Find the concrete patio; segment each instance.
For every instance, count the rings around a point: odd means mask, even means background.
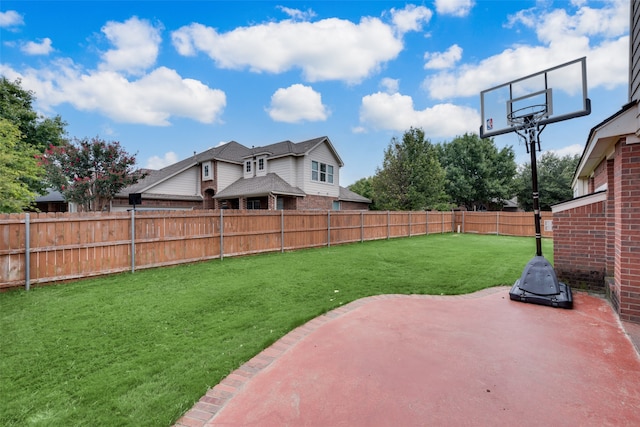
[[[640,358],[632,340],[640,344],[640,324],[622,324],[605,298],[574,291],[574,310],[567,310],[509,301],[508,287],[498,287],[463,296],[420,296],[386,295],[361,299],[313,320],[291,332],[235,371],[208,392],[177,422],[176,426],[422,426],[430,425],[465,426],[640,426]]]

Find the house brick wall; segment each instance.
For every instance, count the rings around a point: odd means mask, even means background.
[[[305,197],[298,199],[297,206],[297,210],[332,210],[333,201],[338,199],[332,197],[309,195],[305,196]]]
[[[554,266],[559,280],[576,287],[590,289],[604,289],[606,271],[607,225],[606,202],[593,203],[553,214],[554,256]]]
[[[616,143],[614,172],[615,200],[615,221],[614,244],[615,249],[614,278],[614,290],[619,293],[619,315],[621,319],[640,323],[640,180],[640,144],[627,144],[624,139]]]
[[[363,203],[346,201],[341,201],[341,210],[362,210],[367,211],[369,210],[369,206],[367,203]]]

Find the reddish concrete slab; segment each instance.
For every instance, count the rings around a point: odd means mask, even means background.
[[[574,310],[566,310],[509,301],[508,288],[493,288],[472,295],[451,297],[415,296],[382,296],[363,299],[320,317],[297,329],[254,358],[203,397],[219,399],[208,420],[201,421],[204,426],[422,426],[426,425],[495,426],[576,426],[640,426],[640,358],[606,299],[574,292]],[[176,425],[194,425],[194,420],[202,420],[204,405],[195,406]]]

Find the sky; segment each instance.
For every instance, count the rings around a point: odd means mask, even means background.
[[[581,154],[591,129],[628,103],[629,0],[590,1],[434,0],[424,2],[366,1],[3,1],[0,6],[0,74],[35,92],[34,110],[45,116],[61,115],[70,138],[96,137],[119,142],[128,153],[136,155],[138,167],[157,169],[232,140],[249,147],[328,136],[343,161],[339,183],[345,187],[381,168],[387,146],[411,127],[422,128],[431,143],[447,142],[466,133],[479,133],[481,91],[581,57],[587,57],[587,85],[592,114],[548,125],[540,136],[542,150],[563,154]],[[524,143],[513,132],[493,138],[498,148],[512,146],[519,164],[529,161]]]

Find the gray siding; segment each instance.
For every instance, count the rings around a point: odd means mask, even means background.
[[[326,144],[321,144],[309,153],[305,158],[303,168],[303,180],[301,189],[306,193],[310,195],[316,195],[334,197],[339,197],[339,165],[338,161]],[[312,161],[317,161],[328,165],[332,165],[334,170],[333,179],[333,185],[325,182],[312,181]]]
[[[629,2],[631,8],[630,15],[631,19],[630,26],[630,61],[629,92],[629,101],[633,101],[640,100],[640,2],[633,0]]]
[[[227,187],[234,182],[243,177],[243,166],[224,162],[217,162],[217,176],[218,192],[222,190]]]
[[[186,195],[190,196],[199,194],[200,178],[200,169],[198,166],[194,166],[154,186],[146,191],[146,193],[159,194]]]

